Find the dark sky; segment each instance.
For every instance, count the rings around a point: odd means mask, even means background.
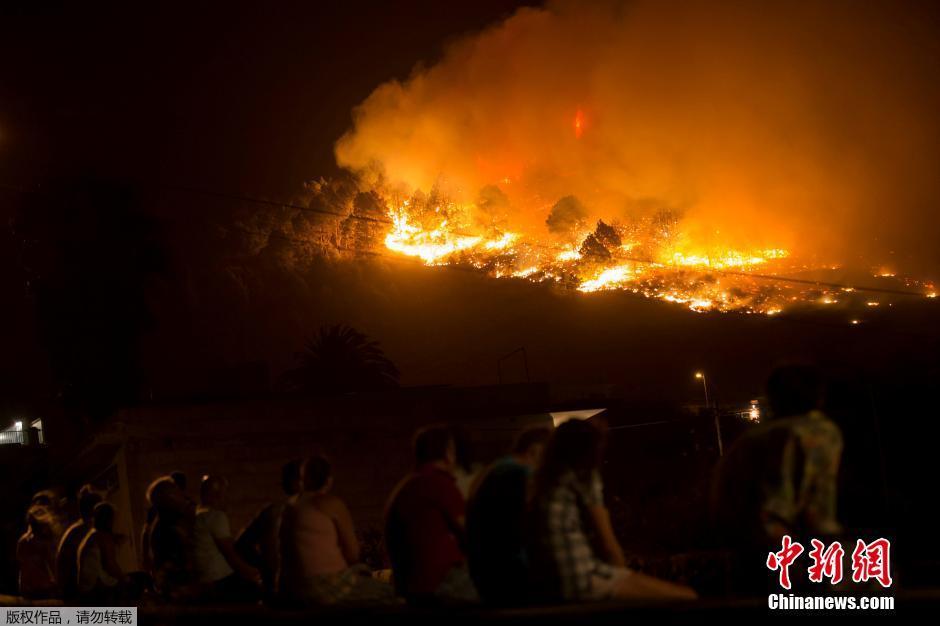
[[[404,78],[418,62],[434,62],[447,40],[495,21],[523,3],[506,0],[463,2],[346,0],[342,2],[80,3],[15,2],[0,8],[0,173],[7,184],[47,177],[49,172],[90,173],[275,195],[293,193],[304,180],[333,172],[332,144],[349,126],[351,109],[380,83],[394,77]]]

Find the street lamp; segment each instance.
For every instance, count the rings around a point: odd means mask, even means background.
[[[706,410],[711,410],[708,391],[707,381],[705,373],[701,371],[697,371],[694,375],[696,379],[701,380],[702,382],[705,398],[705,404]],[[714,417],[719,456],[723,456],[723,445],[720,428],[719,415],[716,407],[714,413]]]
[[[705,398],[705,406],[707,410],[710,407],[708,391],[706,377],[704,373],[700,371],[695,373],[695,378],[701,380],[703,385],[704,392]]]

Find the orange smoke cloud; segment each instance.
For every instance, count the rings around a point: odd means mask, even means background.
[[[760,2],[641,2],[559,2],[540,9],[522,9],[502,22],[451,45],[436,64],[416,69],[408,79],[381,84],[355,111],[353,128],[335,145],[338,164],[357,173],[365,185],[383,184],[411,192],[436,187],[461,202],[484,204],[496,193],[507,205],[510,230],[549,233],[545,221],[560,199],[574,197],[593,219],[610,220],[665,209],[683,212],[686,232],[704,243],[719,239],[726,245],[789,247],[799,254],[850,263],[861,254],[885,255],[903,247],[914,261],[927,257],[919,251],[937,225],[933,204],[940,190],[934,171],[938,144],[937,49],[917,8],[891,4]]]

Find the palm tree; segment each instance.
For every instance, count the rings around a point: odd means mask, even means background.
[[[285,372],[281,380],[282,387],[291,390],[315,391],[321,393],[342,393],[386,389],[398,386],[399,371],[392,361],[386,357],[378,343],[352,327],[340,324],[321,327],[315,336],[307,341],[303,351],[295,355],[299,363],[298,367]]]

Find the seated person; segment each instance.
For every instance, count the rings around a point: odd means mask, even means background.
[[[63,599],[67,601],[75,598],[77,591],[77,558],[79,546],[86,536],[94,528],[93,514],[95,506],[102,501],[102,496],[89,485],[84,485],[79,491],[78,495],[79,519],[66,529],[59,543],[56,556],[56,581]]]
[[[766,591],[766,579],[751,576],[742,564],[755,558],[762,563],[769,551],[779,550],[783,536],[789,534],[796,542],[838,534],[841,529],[836,516],[837,481],[842,449],[842,437],[839,428],[821,411],[824,383],[815,368],[804,366],[787,366],[775,370],[768,379],[767,390],[770,412],[765,421],[739,438],[722,459],[713,491],[712,509],[714,522],[723,544],[735,550],[734,583],[738,590],[756,593]]]
[[[106,606],[114,604],[118,601],[122,587],[126,584],[127,580],[117,560],[117,539],[113,531],[115,511],[113,506],[105,502],[99,502],[93,509],[93,527],[82,541],[77,554],[77,589],[79,598],[83,604]]]
[[[600,427],[588,421],[570,420],[557,428],[548,442],[540,468],[536,475],[530,514],[529,554],[533,591],[537,599],[549,602],[572,602],[635,598],[691,599],[695,597],[695,592],[686,587],[654,578],[626,568],[624,554],[611,525],[609,512],[604,504],[601,479],[599,472],[604,450],[604,435]]]
[[[55,579],[55,560],[56,548],[59,540],[58,523],[50,499],[37,495],[28,509],[26,519],[27,529],[16,543],[16,557],[19,570],[19,593],[27,598],[42,599],[54,597],[58,591]]]
[[[147,498],[152,514],[148,532],[149,558],[144,560],[151,563],[151,573],[155,590],[167,599],[176,601],[189,599],[195,594],[193,558],[194,511],[178,486],[169,476],[163,476],[152,482],[147,491]]]
[[[547,428],[534,428],[522,432],[517,438],[511,454],[497,461],[487,468],[472,488],[467,510],[467,547],[469,571],[482,599],[488,603],[501,605],[524,604],[527,598],[526,582],[529,576],[525,545],[525,521],[529,483],[533,473],[538,466],[544,445],[552,432]]]
[[[249,564],[259,570],[266,596],[270,599],[276,594],[276,582],[280,558],[279,545],[279,533],[284,510],[288,499],[301,491],[301,473],[302,461],[293,460],[283,465],[281,473],[281,486],[285,495],[284,499],[273,502],[264,507],[241,532],[235,542],[236,549],[241,557]]]
[[[223,601],[252,602],[257,600],[259,595],[259,576],[257,570],[249,566],[236,552],[227,515],[224,510],[228,483],[223,477],[210,475],[203,478],[200,491],[201,504],[196,510],[193,535],[193,563],[196,582],[204,588],[204,600],[209,601]]]
[[[331,466],[324,457],[318,455],[305,460],[302,469],[302,491],[290,499],[284,511],[280,528],[281,548],[280,590],[287,599],[307,603],[327,605],[358,605],[391,602],[394,598],[393,587],[372,578],[371,573],[364,565],[354,565],[359,561],[360,549],[350,512],[343,500],[330,493],[333,483]]]
[[[452,603],[475,602],[478,597],[468,572],[463,551],[465,504],[454,475],[456,464],[456,447],[452,430],[445,426],[432,426],[419,431],[415,439],[416,471],[401,482],[393,492],[386,510],[385,537],[387,549],[392,565],[396,590],[411,603]]]

